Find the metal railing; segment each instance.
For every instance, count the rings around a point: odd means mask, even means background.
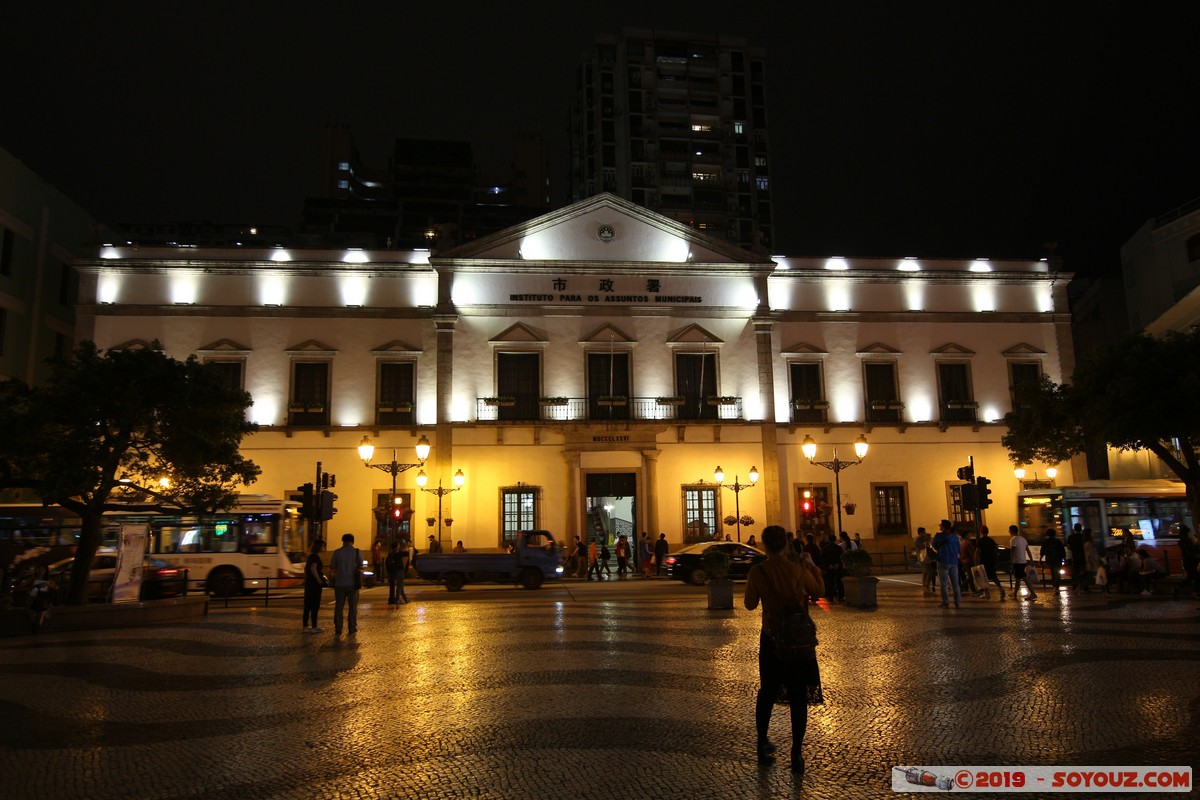
[[[558,398],[551,402],[525,398],[501,401],[477,398],[476,420],[481,421],[543,421],[552,422],[630,420],[672,420],[704,422],[726,420],[741,420],[743,416],[742,398],[738,397],[719,400],[703,398],[663,399],[652,397],[624,397],[620,398]]]

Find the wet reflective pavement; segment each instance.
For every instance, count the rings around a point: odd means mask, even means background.
[[[181,625],[38,635],[0,641],[0,796],[15,798],[598,798],[889,797],[894,765],[1200,765],[1200,618],[1196,602],[1120,595],[1052,598],[1047,590],[1033,603],[965,598],[962,609],[941,609],[936,598],[922,597],[917,576],[883,576],[877,611],[823,606],[816,611],[826,706],[812,709],[806,742],[807,774],[795,779],[785,765],[759,769],[754,762],[753,704],[759,615],[738,608],[708,612],[702,589],[664,580],[566,584],[531,592],[509,587],[471,586],[456,594],[434,586],[410,586],[410,604],[389,611],[384,587],[364,591],[358,634],[334,639],[330,605],[322,607],[323,634],[301,633],[299,603],[214,608],[206,619]],[[776,709],[771,732],[776,743],[788,742],[787,709]]]

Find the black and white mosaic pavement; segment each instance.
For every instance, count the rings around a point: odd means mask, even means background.
[[[825,706],[812,710],[805,748],[808,772],[795,779],[786,764],[759,769],[752,754],[758,612],[734,611],[707,611],[703,590],[667,581],[573,584],[530,592],[508,587],[473,587],[453,595],[438,587],[410,587],[411,604],[387,610],[385,588],[366,591],[357,635],[333,638],[331,611],[323,610],[324,634],[301,633],[299,603],[213,609],[205,620],[169,626],[45,634],[0,640],[0,796],[7,798],[597,798],[889,798],[893,765],[1200,765],[1200,618],[1194,601],[1118,596],[1041,596],[1035,604],[966,599],[962,609],[939,609],[936,599],[922,597],[917,579],[898,576],[880,583],[880,609],[818,608]],[[788,742],[787,709],[779,709],[771,726],[776,743]]]

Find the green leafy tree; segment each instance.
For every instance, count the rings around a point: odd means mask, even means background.
[[[1040,383],[1022,386],[1017,396],[1018,408],[1004,418],[1010,430],[1001,440],[1017,465],[1034,461],[1058,463],[1082,451],[1090,443],[1109,445],[1120,450],[1150,450],[1182,481],[1193,520],[1200,518],[1200,460],[1197,455],[1200,433],[1200,329],[1184,333],[1170,333],[1158,339],[1147,334],[1134,334],[1113,344],[1090,351],[1080,360],[1070,384],[1058,385],[1043,377]]]
[[[244,418],[251,401],[249,394],[230,387],[216,370],[192,357],[182,363],[154,348],[99,352],[91,342],[80,345],[69,357],[53,361],[51,376],[44,386],[31,388],[15,380],[0,385],[0,486],[32,488],[46,505],[57,505],[76,513],[81,521],[81,533],[68,592],[68,603],[85,603],[89,567],[101,541],[103,514],[116,510],[210,512],[233,506],[239,486],[254,482],[261,469],[240,455],[240,441],[256,427]]]

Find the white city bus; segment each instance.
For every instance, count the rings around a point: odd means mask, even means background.
[[[263,587],[285,588],[301,584],[303,575],[292,566],[294,562],[303,563],[309,539],[307,525],[300,512],[300,503],[275,499],[261,494],[240,495],[236,506],[229,510],[205,515],[113,512],[106,513],[101,544],[115,545],[122,524],[145,523],[150,528],[146,552],[175,566],[188,568],[190,585],[214,594],[249,593]],[[79,536],[79,520],[62,509],[11,505],[0,507],[0,540],[26,552],[12,555],[16,561],[35,553],[39,561],[71,555]]]

